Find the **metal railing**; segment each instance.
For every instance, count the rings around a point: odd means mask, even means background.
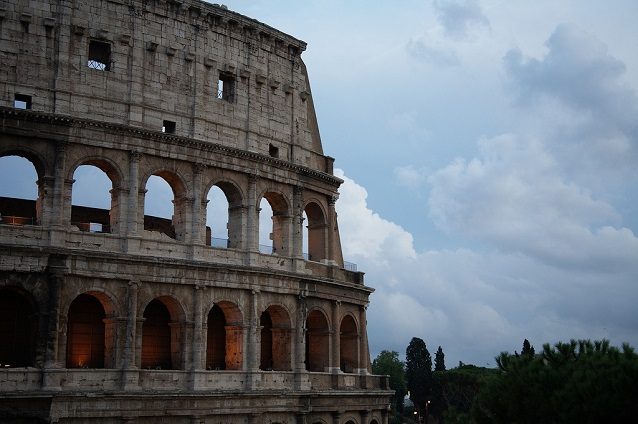
[[[211,238],[210,242],[210,246],[214,248],[222,248],[226,249],[230,247],[230,241],[229,239],[217,238]]]
[[[345,261],[344,262],[344,269],[349,271],[356,272],[357,272],[357,264]]]
[[[110,233],[110,225],[101,223],[89,222],[71,222],[72,225],[77,227],[81,231],[85,232],[100,233]]]

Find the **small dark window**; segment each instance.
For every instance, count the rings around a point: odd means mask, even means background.
[[[278,158],[279,156],[279,148],[271,144],[269,146],[269,155],[272,157]]]
[[[18,94],[16,92],[14,102],[14,107],[18,109],[31,109],[32,105],[32,97],[28,95]]]
[[[224,74],[220,74],[217,86],[217,98],[231,102],[235,101],[234,100],[235,80],[233,76],[229,74]]]
[[[109,71],[111,66],[111,46],[109,43],[93,40],[91,40],[89,46],[89,53],[87,66],[90,68],[102,71]]]
[[[176,130],[176,123],[172,121],[164,120],[163,123],[162,132],[168,134],[174,134]]]

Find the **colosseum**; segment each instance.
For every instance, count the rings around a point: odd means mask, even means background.
[[[333,175],[333,159],[323,153],[306,67],[300,57],[307,44],[267,25],[217,5],[195,0],[4,0],[0,2],[0,160],[19,159],[28,164],[34,176],[19,173],[0,183],[0,191],[25,179],[36,180],[33,198],[0,197],[0,421],[4,423],[222,423],[387,424],[390,395],[387,377],[371,375],[366,326],[366,309],[372,289],[364,285],[363,274],[343,260],[335,209],[340,179]],[[76,202],[86,167],[105,177],[109,187],[103,209]],[[218,209],[225,237],[209,221],[212,191],[220,192],[224,207]],[[149,180],[166,182],[173,199],[150,198]],[[165,202],[171,213],[166,218],[150,212],[151,205]],[[269,243],[259,242],[265,230]]]

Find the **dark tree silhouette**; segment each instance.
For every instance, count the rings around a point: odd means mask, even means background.
[[[410,398],[421,417],[425,412],[425,406],[429,398],[432,384],[432,360],[425,343],[422,339],[414,337],[410,342],[406,351],[406,376],[407,388],[410,392]]]
[[[434,371],[444,371],[446,370],[445,361],[445,356],[442,350],[441,346],[439,346],[435,354],[434,369]]]
[[[523,343],[523,347],[521,353],[521,355],[526,355],[532,357],[535,355],[535,350],[534,348],[526,338]]]

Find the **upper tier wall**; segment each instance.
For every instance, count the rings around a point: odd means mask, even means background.
[[[323,172],[332,173],[332,159],[323,155],[306,69],[299,54],[305,49],[305,43],[259,22],[215,5],[199,1],[129,0],[59,0],[48,2],[15,1],[0,3],[0,106],[13,106],[16,98],[28,97],[34,110],[133,126],[148,130],[167,131],[183,136],[272,156]]]

